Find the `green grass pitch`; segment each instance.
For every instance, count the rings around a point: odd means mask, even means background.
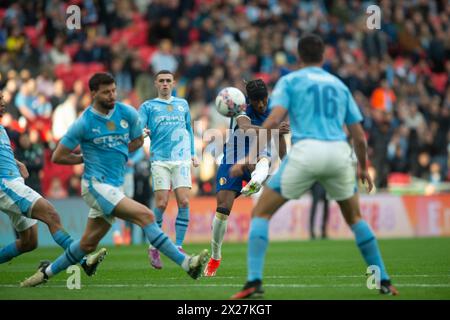
[[[270,243],[266,260],[264,275],[265,299],[286,299],[290,300],[311,299],[450,299],[450,238],[424,238],[420,239],[394,239],[378,240],[389,273],[400,292],[400,297],[380,296],[376,290],[370,290],[366,288],[365,265],[353,241],[347,240],[331,240],[274,242]],[[69,274],[61,273],[42,286],[34,288],[19,288],[19,282],[34,272],[40,259],[55,259],[62,251],[58,248],[39,248],[33,252],[21,256],[5,264],[0,265],[0,299],[137,299],[168,300],[227,299],[242,287],[246,276],[246,257],[247,245],[243,243],[223,243],[223,261],[216,277],[193,280],[179,267],[164,257],[164,268],[160,270],[151,269],[148,261],[146,246],[114,247],[108,248],[108,255],[101,265],[96,275],[90,278],[82,273],[80,290],[70,290],[65,286]],[[203,248],[209,248],[209,244],[199,245],[186,244],[185,249],[189,252],[196,252]]]

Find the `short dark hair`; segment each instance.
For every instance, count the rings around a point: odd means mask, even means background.
[[[170,71],[168,70],[163,69],[165,70],[161,70],[156,73],[155,78],[156,79],[159,75],[164,74],[169,74],[173,76],[175,75]]]
[[[91,91],[97,91],[100,87],[100,85],[107,85],[115,83],[115,81],[112,75],[108,73],[95,73],[89,80],[88,86]]]
[[[298,44],[298,53],[302,62],[307,63],[319,63],[322,61],[325,47],[324,43],[321,37],[316,34],[308,33],[300,37]]]
[[[248,82],[247,81],[246,88],[247,96],[248,96],[250,100],[260,100],[265,98],[268,96],[268,92],[267,87],[265,83],[262,79],[256,79]]]

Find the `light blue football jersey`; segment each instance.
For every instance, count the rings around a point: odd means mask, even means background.
[[[6,179],[11,180],[16,178],[21,177],[19,170],[16,163],[13,151],[11,147],[10,140],[4,127],[0,125],[0,179]]]
[[[72,150],[80,145],[83,155],[85,166],[83,178],[89,180],[93,177],[100,182],[106,183],[115,186],[122,186],[127,162],[129,154],[128,147],[129,142],[141,136],[143,128],[137,111],[132,107],[116,101],[114,109],[108,115],[104,115],[95,110],[92,106],[89,106],[70,128],[60,143]]]
[[[150,161],[169,161],[190,160],[195,154],[193,131],[191,125],[191,120],[189,106],[187,100],[171,96],[170,100],[164,100],[158,98],[146,101],[140,106],[139,113],[143,125],[149,129],[151,142],[150,149]]]
[[[362,121],[363,117],[350,92],[346,85],[336,77],[319,67],[306,67],[282,77],[277,83],[271,96],[270,107],[281,106],[288,110],[292,140],[292,144],[302,139],[310,139],[334,141],[346,140],[346,134],[344,130],[344,125],[350,125]]]

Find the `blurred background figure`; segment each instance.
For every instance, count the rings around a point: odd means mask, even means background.
[[[320,228],[321,232],[321,239],[327,239],[327,226],[329,215],[329,201],[326,196],[326,192],[324,188],[317,182],[311,187],[312,201],[310,213],[310,225],[309,223],[310,237],[312,239],[316,239],[315,227],[315,223],[316,213],[319,202],[322,202],[323,213],[321,216],[322,219]]]
[[[20,161],[25,164],[29,172],[29,176],[24,183],[39,193],[42,193],[41,178],[41,171],[44,165],[44,146],[39,142],[39,138],[36,133],[32,134],[33,142],[30,137],[30,135],[27,131],[20,135],[18,148],[17,146],[16,151],[16,159]]]

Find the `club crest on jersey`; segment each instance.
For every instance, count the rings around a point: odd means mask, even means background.
[[[106,125],[108,129],[108,130],[113,131],[116,129],[116,126],[114,122],[112,121],[108,121]]]
[[[168,105],[167,107],[167,111],[170,112],[172,112],[174,110],[173,105]]]
[[[178,108],[178,111],[183,112],[184,112],[184,110],[183,106],[180,105],[176,108]]]
[[[219,180],[219,183],[221,186],[227,183],[227,179],[225,177],[221,177]]]
[[[127,121],[122,119],[120,122],[120,126],[124,129],[127,129],[129,125]]]

